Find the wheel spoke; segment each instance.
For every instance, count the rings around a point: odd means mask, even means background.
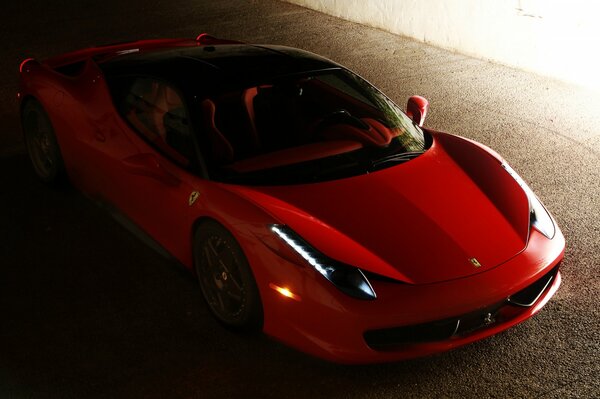
[[[216,296],[218,303],[218,305],[222,311],[227,311],[227,309],[225,304],[223,300],[222,293],[217,292]]]
[[[209,242],[209,246],[211,251],[214,255],[215,256],[217,261],[220,265],[223,270],[229,274],[231,273],[230,269],[226,263],[223,260],[218,251],[215,247],[212,242]]]
[[[209,247],[210,249],[217,261],[220,265],[222,269],[229,273],[229,269],[225,263],[223,262],[222,258],[219,254],[219,253],[215,247],[212,242],[209,242]]]
[[[212,267],[210,266],[211,260],[211,255],[208,251],[208,248],[205,244],[202,248],[204,253],[204,257],[206,264],[210,270]]]
[[[208,234],[203,234],[196,247],[196,268],[201,286],[206,300],[211,310],[222,322],[234,326],[247,322],[249,309],[253,306],[252,298],[248,298],[249,294],[254,295],[250,286],[246,286],[244,270],[247,266],[243,263],[245,259],[236,242],[227,235],[222,234],[216,229],[210,229]]]
[[[241,302],[243,298],[241,294],[237,294],[231,291],[232,290],[228,290],[225,292],[227,296],[234,299],[239,302]]]
[[[237,276],[232,275],[234,274],[229,274],[229,279],[234,286],[240,291],[242,291],[243,287],[243,285],[238,281],[237,280]]]
[[[220,288],[217,284],[218,278],[214,276],[220,276],[224,264],[219,255],[212,241],[208,241],[203,247],[204,258],[206,267],[205,275],[202,278],[207,289],[210,290],[214,305],[224,312],[233,313],[237,312],[242,298],[241,294],[231,291],[232,285],[237,287],[239,292],[239,283],[231,274],[227,273],[228,278],[227,281],[220,280],[224,285]],[[233,303],[230,299],[234,299]]]
[[[218,258],[216,259],[215,260],[215,255],[211,254],[207,245],[204,246],[205,257],[209,271],[210,273],[214,273],[218,271],[218,267],[215,264],[219,262]]]
[[[219,256],[218,252],[214,246],[213,241],[214,240],[208,240],[207,244],[208,248],[209,249],[210,249],[214,256],[219,257]]]

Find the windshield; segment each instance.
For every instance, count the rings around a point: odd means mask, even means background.
[[[422,153],[427,148],[424,132],[392,102],[368,82],[346,70],[334,69],[307,74],[289,76],[239,89],[229,90],[201,101],[200,144],[211,179],[232,183],[255,185],[274,185],[316,182],[347,177],[365,173],[406,162]]]

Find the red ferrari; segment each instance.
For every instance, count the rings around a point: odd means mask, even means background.
[[[46,183],[69,182],[88,195],[117,210],[195,274],[211,313],[227,328],[260,331],[310,354],[337,362],[360,363],[392,361],[440,352],[491,336],[531,317],[543,307],[560,286],[559,265],[563,257],[565,241],[553,218],[519,175],[497,153],[474,141],[422,127],[429,105],[423,97],[410,97],[405,113],[362,77],[323,57],[294,48],[245,44],[202,35],[195,39],[147,40],[86,49],[39,61],[27,58],[20,66],[20,103],[25,142],[36,174]]]

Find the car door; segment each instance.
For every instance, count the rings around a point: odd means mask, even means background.
[[[121,116],[118,124],[113,120],[97,121],[97,130],[109,132],[100,136],[95,145],[110,157],[100,190],[103,199],[114,206],[172,254],[183,260],[188,255],[180,253],[190,239],[189,232],[196,214],[191,207],[195,201],[202,181],[191,172],[196,162],[191,124],[187,107],[180,92],[169,83],[150,77],[131,77],[119,82],[121,89],[113,92],[113,99]],[[105,122],[111,126],[102,126]]]

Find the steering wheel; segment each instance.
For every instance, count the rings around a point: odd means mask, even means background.
[[[356,117],[351,115],[350,112],[345,109],[338,109],[333,111],[326,115],[317,122],[313,130],[315,134],[319,134],[322,130],[328,126],[338,124],[348,124],[360,129],[369,131],[370,127],[367,123]]]

